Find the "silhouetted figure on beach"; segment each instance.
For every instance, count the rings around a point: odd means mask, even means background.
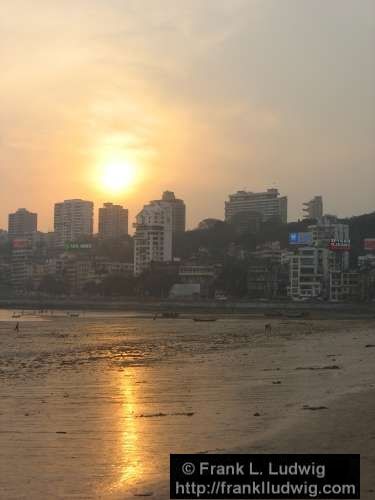
[[[19,322],[17,322],[15,327],[15,331],[18,332],[19,332]]]
[[[272,327],[270,323],[267,323],[265,326],[265,335],[270,335],[272,332]]]

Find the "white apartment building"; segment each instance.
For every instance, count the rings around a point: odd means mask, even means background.
[[[102,264],[102,268],[109,274],[133,274],[134,266],[135,265],[131,262],[116,262],[111,261],[107,262],[103,262]]]
[[[245,191],[239,191],[235,194],[229,195],[229,201],[225,201],[225,220],[230,221],[233,216],[242,212],[254,212],[258,213],[262,216],[262,220],[265,221],[271,218],[276,217],[280,218],[281,222],[286,223],[287,221],[287,196],[280,197],[278,189],[272,188],[264,192],[257,193]]]
[[[333,302],[337,302],[341,301],[357,299],[359,295],[360,277],[360,273],[356,271],[330,271],[329,284],[329,300]]]
[[[184,201],[181,199],[176,198],[174,192],[170,191],[165,191],[162,195],[162,199],[158,200],[151,201],[151,204],[158,204],[164,207],[170,207],[172,212],[172,229],[173,233],[180,233],[185,231],[186,227],[186,207]]]
[[[314,225],[310,225],[308,228],[312,235],[312,244],[317,247],[328,248],[331,240],[334,240],[340,242],[349,242],[349,226],[346,224],[339,223],[337,217],[330,215],[325,215]],[[349,251],[336,252],[332,270],[339,271],[346,271],[349,267]]]
[[[153,202],[143,207],[136,217],[134,240],[134,274],[139,275],[148,268],[151,262],[171,262],[172,260],[173,215],[172,217],[172,207],[162,205],[157,202]]]
[[[375,254],[373,254],[367,253],[369,254],[362,255],[358,257],[358,267],[363,269],[364,268],[375,268]]]
[[[319,246],[328,245],[330,240],[333,239],[342,241],[349,240],[349,226],[346,224],[339,223],[337,217],[330,215],[325,215],[319,220],[317,224],[311,225],[307,227],[312,234],[312,240],[313,244]]]
[[[280,241],[273,241],[271,242],[267,242],[262,245],[257,245],[256,250],[251,252],[251,256],[256,259],[266,260],[271,263],[281,264],[282,251],[280,247]]]
[[[303,246],[296,248],[295,253],[289,257],[289,283],[288,294],[292,299],[315,298],[319,297],[333,301],[344,300],[349,297],[354,297],[358,292],[358,273],[349,272],[349,252],[346,248],[350,248],[349,233],[349,226],[338,222],[337,216],[327,215],[320,218],[317,223],[308,228],[312,236],[311,246]]]
[[[289,276],[290,274],[288,294],[292,299],[313,298],[323,296],[326,292],[325,288],[328,283],[331,253],[328,249],[324,248],[310,247],[300,247],[293,256],[290,257],[289,264]]]
[[[77,241],[83,237],[93,234],[93,211],[94,207],[93,202],[79,199],[73,199],[71,200],[66,200],[63,202],[55,204],[54,213],[54,221],[55,243],[57,247],[62,247],[67,243]]]

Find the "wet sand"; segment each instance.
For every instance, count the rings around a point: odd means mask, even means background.
[[[366,320],[344,321],[271,320],[273,332],[269,338],[264,336],[264,320],[221,320],[215,323],[195,323],[190,320],[159,320],[107,317],[54,318],[42,321],[22,321],[19,334],[14,332],[14,321],[0,321],[0,497],[5,499],[94,498],[134,498],[138,495],[149,495],[156,499],[169,499],[168,482],[169,452],[248,452],[347,452],[362,453],[363,498],[374,498],[373,474],[375,451],[374,397],[375,381],[375,347],[365,347],[375,344],[375,321]]]

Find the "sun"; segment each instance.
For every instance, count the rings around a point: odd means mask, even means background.
[[[131,188],[134,183],[136,176],[136,169],[134,165],[128,162],[115,162],[113,163],[109,163],[103,166],[101,176],[100,183],[102,188],[106,191],[112,193],[119,193]]]

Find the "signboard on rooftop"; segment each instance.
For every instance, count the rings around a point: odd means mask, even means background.
[[[312,233],[308,232],[291,232],[293,233],[289,233],[289,244],[292,245],[311,245],[312,243]]]
[[[364,241],[364,250],[369,251],[375,252],[375,238],[365,238]]]
[[[83,243],[71,242],[67,242],[69,243],[65,243],[64,247],[65,251],[87,250],[88,250],[92,248],[92,244],[90,243]]]
[[[27,239],[14,239],[12,243],[12,248],[15,249],[26,249],[31,248],[31,242]]]
[[[341,252],[350,251],[351,247],[350,240],[345,240],[331,239],[329,243],[328,248],[332,251]]]

